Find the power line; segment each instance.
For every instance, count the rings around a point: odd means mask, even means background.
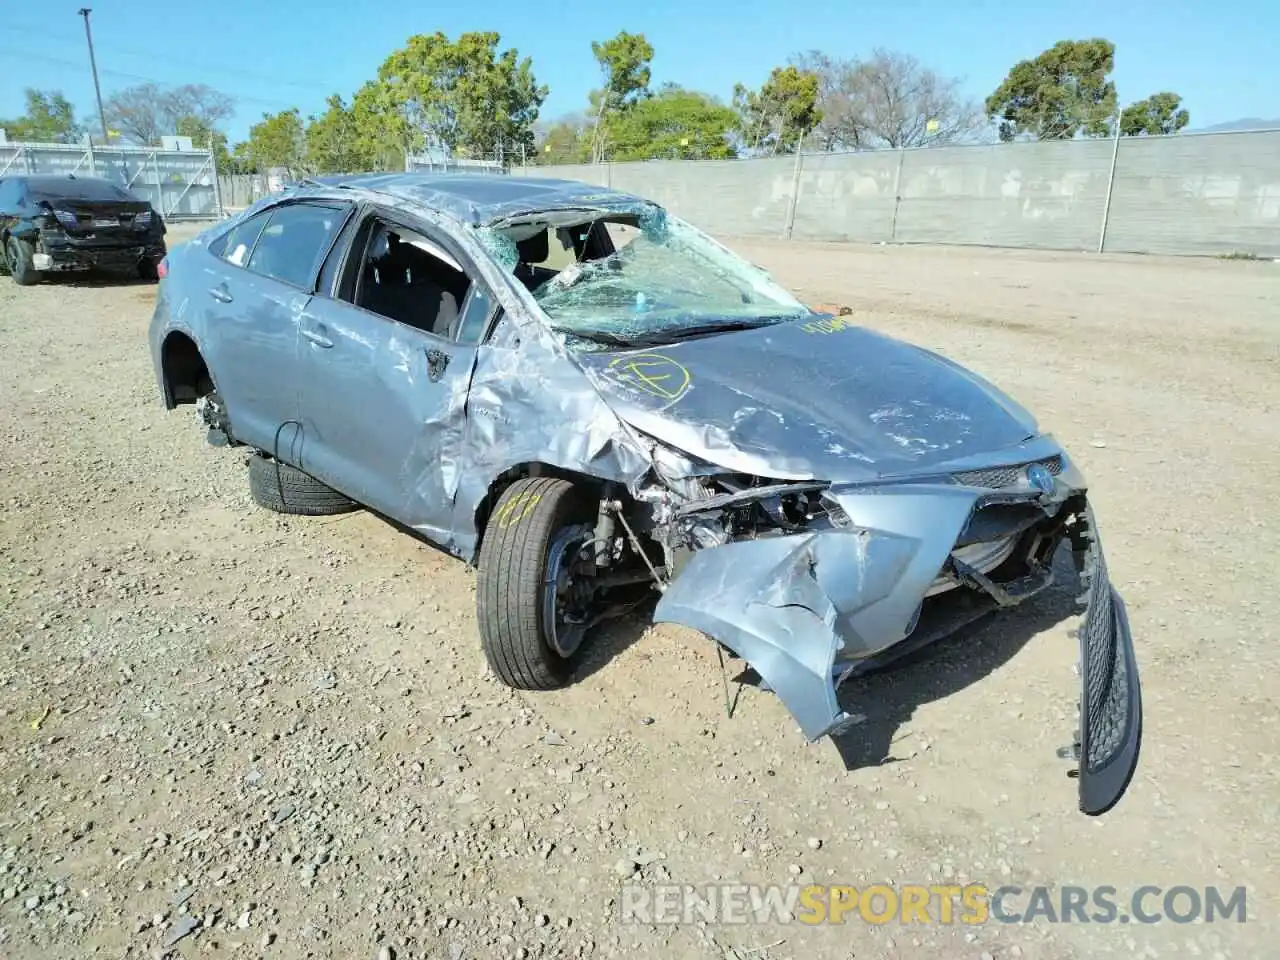
[[[154,52],[113,46],[105,47],[99,41],[98,48],[113,55],[144,57],[149,60],[237,75],[260,82],[333,92],[330,86],[322,82],[290,79],[198,60],[184,56],[176,57]],[[65,34],[29,25],[6,23],[6,28],[43,37],[71,41],[75,39]]]
[[[19,51],[0,47],[0,54],[40,61],[81,69],[83,63],[26,51]],[[110,69],[100,69],[101,74],[135,81],[160,84],[166,86],[175,86],[174,81],[159,79],[154,77]],[[228,96],[237,101],[262,104],[267,106],[291,108],[298,104],[287,101],[256,97],[222,90]]]

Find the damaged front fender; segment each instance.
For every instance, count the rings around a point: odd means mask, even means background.
[[[1079,633],[1084,687],[1077,744],[1080,810],[1090,814],[1105,812],[1121,798],[1137,765],[1141,727],[1141,699],[1133,647],[1123,603],[1109,581],[1091,515],[1081,495],[1068,505],[1058,496],[1045,501],[1045,523],[1020,535],[1025,553],[1023,573],[997,582],[954,560],[953,550],[982,504],[972,489],[908,483],[901,487],[828,494],[848,518],[848,526],[731,542],[697,551],[665,591],[655,611],[654,621],[680,623],[705,633],[747,661],[778,696],[810,742],[843,731],[852,721],[837,700],[836,690],[843,679],[945,635],[988,610],[1015,605],[1042,591],[1052,580],[1050,565],[1056,546],[1069,534],[1085,581],[1087,608]],[[920,616],[931,586],[948,566],[975,599],[955,620],[926,628]]]
[[[907,637],[929,585],[934,582],[972,507],[972,496],[953,487],[921,484],[869,494],[828,494],[855,527],[733,542],[696,552],[665,592],[655,611],[655,621],[681,623],[712,636],[751,664],[792,713],[810,742],[839,731],[850,721],[836,701],[836,677]],[[875,528],[864,521],[875,514]]]
[[[835,658],[845,645],[835,631],[836,610],[815,579],[814,535],[732,543],[695,554],[679,577],[669,586],[655,610],[654,621],[682,623],[715,638],[751,664],[792,713],[810,742],[841,729],[850,720],[837,703],[833,675]]]

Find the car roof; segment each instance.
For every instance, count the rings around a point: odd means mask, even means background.
[[[635,210],[638,206],[649,206],[652,202],[624,192],[584,182],[549,178],[511,176],[495,174],[376,173],[317,177],[306,182],[325,186],[367,190],[433,209],[472,223],[488,223],[520,214],[580,205],[598,208]]]

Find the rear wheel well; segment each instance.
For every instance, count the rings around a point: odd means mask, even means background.
[[[186,335],[176,331],[169,334],[162,345],[161,358],[166,406],[171,409],[180,404],[193,404],[202,397],[213,392],[214,386],[206,363],[194,341]]]

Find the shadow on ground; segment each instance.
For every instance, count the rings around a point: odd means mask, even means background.
[[[652,625],[652,615],[658,599],[657,592],[650,591],[630,608],[627,613],[612,621],[601,625],[589,635],[574,664],[574,682],[578,682],[606,668],[611,662],[639,640]]]
[[[1069,549],[1060,549],[1054,561],[1054,586],[1019,607],[991,612],[948,635],[841,685],[837,696],[845,712],[863,719],[832,739],[847,770],[897,763],[907,758],[892,755],[897,731],[910,720],[919,706],[948,697],[984,679],[1015,657],[1032,638],[1081,612],[1075,602],[1080,587]],[[606,667],[640,639],[651,625],[658,594],[642,590],[631,599],[626,612],[593,628],[573,661],[573,682],[580,682]],[[759,686],[762,678],[740,659],[730,658],[726,650],[726,661],[739,671],[732,681],[740,686]],[[442,549],[411,528],[375,513],[393,528],[444,554]],[[737,709],[741,688],[731,691],[732,709]]]
[[[1055,559],[1053,586],[1021,607],[989,612],[946,636],[870,672],[847,681],[838,690],[838,701],[843,710],[862,719],[840,734],[831,738],[847,770],[897,763],[908,758],[892,755],[897,731],[910,720],[919,706],[946,698],[982,680],[1015,657],[1032,638],[1081,612],[1074,601],[1080,588],[1069,550],[1061,550]],[[736,684],[759,687],[763,681],[748,665],[733,678]],[[737,707],[740,687],[732,693],[733,709]]]
[[[990,614],[876,672],[849,681],[839,689],[838,701],[848,713],[860,715],[866,719],[832,739],[848,770],[899,762],[905,758],[892,755],[897,731],[909,721],[918,707],[950,696],[989,676],[1019,653],[1033,637],[1080,613],[1075,601],[1079,587],[1069,550],[1060,550],[1054,564],[1055,583],[1050,589],[1019,607]]]
[[[149,288],[157,285],[157,280],[126,273],[103,272],[69,273],[64,277],[53,275],[43,278],[42,285],[60,285],[81,288],[106,288],[131,286]]]

